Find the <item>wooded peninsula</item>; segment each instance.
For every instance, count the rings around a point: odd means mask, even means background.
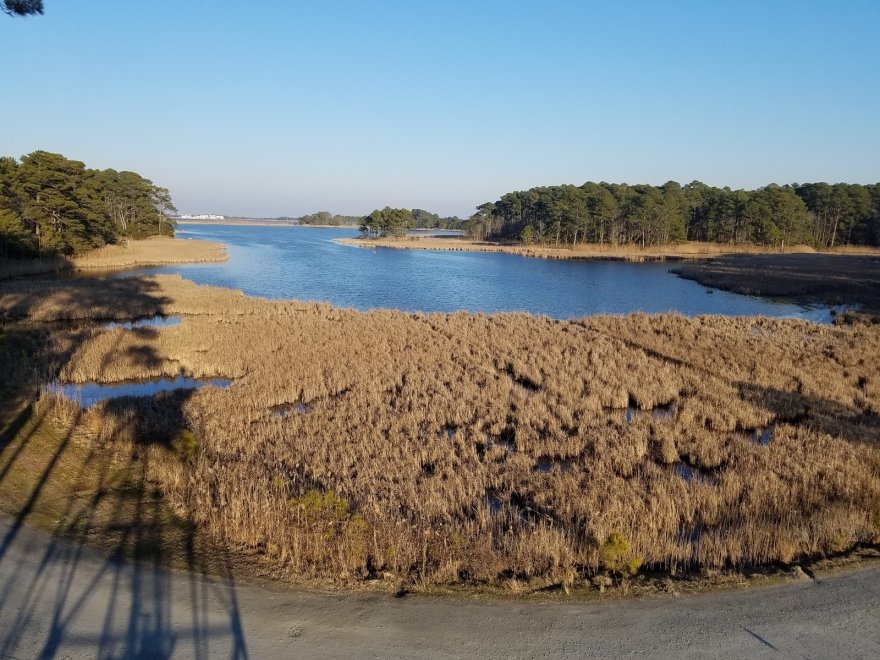
[[[105,245],[116,243],[121,238],[143,238],[156,235],[173,236],[175,223],[171,215],[176,211],[167,189],[157,186],[137,173],[110,169],[100,170],[86,168],[82,162],[44,151],[36,151],[19,159],[0,157],[0,258],[28,258],[42,256],[77,256]]]
[[[832,248],[839,245],[880,245],[880,185],[810,183],[779,186],[774,183],[753,191],[713,187],[697,181],[684,185],[671,181],[661,186],[587,182],[581,186],[565,185],[532,188],[503,195],[498,201],[481,204],[468,220],[444,219],[443,228],[462,229],[469,238],[558,247],[592,244],[646,248],[693,241],[735,245],[787,246],[801,244],[819,248]],[[423,226],[409,210],[387,208],[374,211],[360,222],[364,238],[400,236],[409,228]]]
[[[575,244],[579,242],[639,245],[643,247],[690,241],[742,244],[777,245],[807,244],[816,247],[833,247],[839,244],[880,245],[880,184],[873,185],[812,183],[780,186],[773,184],[754,190],[734,190],[709,186],[697,181],[683,186],[672,181],[660,186],[586,182],[581,186],[567,185],[533,188],[527,191],[507,193],[495,202],[480,205],[466,224],[471,237],[486,239],[518,239],[525,243]]]

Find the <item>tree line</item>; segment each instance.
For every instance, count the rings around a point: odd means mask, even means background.
[[[173,235],[175,225],[169,214],[176,212],[167,189],[159,187],[135,172],[89,169],[81,162],[43,151],[36,151],[17,160],[11,157],[0,157],[0,258],[25,258],[44,254],[75,255],[116,241],[120,238],[141,238],[156,234]]]
[[[334,214],[327,211],[320,211],[315,213],[309,214],[299,217],[283,217],[278,219],[292,221],[302,225],[339,226],[357,226],[361,220],[361,216],[353,216]]]
[[[637,245],[645,247],[691,240],[725,243],[748,243],[780,246],[806,244],[824,248],[839,245],[880,245],[880,185],[810,183],[779,186],[772,184],[756,190],[735,190],[713,187],[696,181],[683,186],[671,181],[661,186],[586,182],[582,186],[558,185],[508,193],[496,201],[482,204],[465,224],[467,234],[476,239],[497,239],[559,245],[574,245],[580,242]]]
[[[421,209],[412,209],[411,211],[413,218],[413,228],[436,229],[463,229],[465,221],[455,216],[448,216],[442,217],[437,214]]]

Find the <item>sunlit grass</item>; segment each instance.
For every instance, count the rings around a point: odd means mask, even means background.
[[[262,554],[274,574],[284,579],[345,581],[379,576],[426,585],[518,579],[568,584],[605,569],[622,576],[643,569],[668,571],[784,562],[880,540],[880,329],[876,326],[821,326],[797,320],[632,315],[560,321],[520,314],[413,314],[391,311],[358,312],[323,305],[265,301],[167,276],[141,279],[139,288],[151,313],[184,314],[183,323],[166,328],[89,330],[58,365],[61,380],[110,382],[178,374],[233,378],[228,389],[206,388],[185,395],[99,403],[79,416],[76,436],[123,456],[136,448],[150,456],[148,470],[170,511],[220,539]],[[89,316],[71,301],[89,300],[89,309],[125,308],[124,292],[82,281],[8,287],[0,298],[0,313],[45,318]],[[752,440],[755,429],[774,428],[766,447]],[[625,417],[626,407],[675,413]],[[51,404],[56,416],[73,415],[65,404]],[[278,415],[278,405],[295,411]]]

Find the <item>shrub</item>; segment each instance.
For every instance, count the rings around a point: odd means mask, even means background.
[[[173,452],[184,460],[192,460],[198,454],[201,445],[199,440],[193,432],[188,429],[182,429],[173,439],[171,444]]]
[[[614,531],[600,547],[600,565],[602,569],[625,577],[629,577],[637,573],[643,562],[643,558],[633,553],[629,542],[624,535]]]
[[[310,489],[305,495],[290,499],[291,505],[297,508],[306,522],[313,523],[324,523],[331,524],[343,521],[349,515],[349,505],[347,500],[339,497],[332,490],[325,493]]]

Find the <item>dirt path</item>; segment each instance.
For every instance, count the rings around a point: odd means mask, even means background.
[[[31,528],[16,528],[6,519],[0,520],[0,658],[59,657],[325,658],[362,657],[616,657],[629,654],[653,657],[752,657],[762,655],[820,658],[880,657],[880,568],[774,587],[682,598],[671,597],[591,603],[554,604],[325,595],[236,584],[233,578],[204,578],[151,565],[106,558],[77,544],[56,540]]]

